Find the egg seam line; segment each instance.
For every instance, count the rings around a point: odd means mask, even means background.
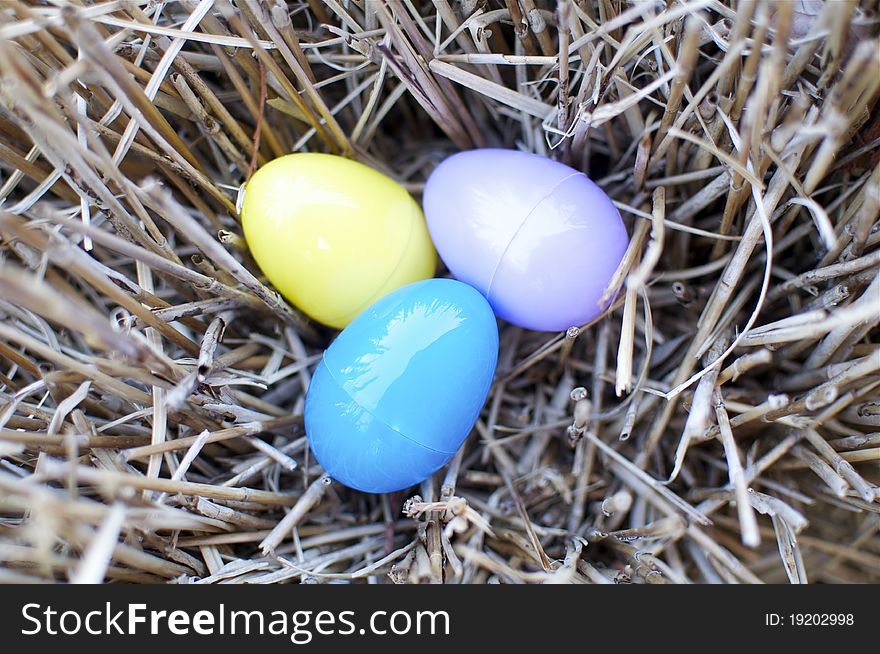
[[[502,264],[504,258],[519,234],[527,223],[537,207],[553,194],[555,190],[568,180],[585,174],[577,171],[560,180],[530,208],[528,212],[506,245],[492,273],[486,292],[487,301],[491,302],[491,293],[498,271]]]
[[[402,438],[415,445],[436,453],[444,455],[454,455],[456,451],[449,452],[436,449],[418,442],[411,438],[405,435],[369,410],[365,408],[335,376],[331,368],[326,362],[323,355],[320,363],[324,365],[330,377],[341,391],[362,410],[372,418],[397,434]]]
[[[407,239],[405,244],[397,261],[392,269],[385,279],[379,284],[370,298],[354,310],[333,318],[331,322],[337,322],[349,316],[357,317],[367,308],[380,299],[376,297],[398,270],[411,243],[414,229],[414,225],[411,220]]]

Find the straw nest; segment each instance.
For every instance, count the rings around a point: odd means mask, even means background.
[[[233,583],[436,582],[495,583],[880,582],[880,338],[880,166],[878,23],[875,1],[386,0],[4,1],[0,12],[0,581]],[[387,496],[360,494],[326,479],[309,453],[302,423],[303,398],[314,366],[334,334],[307,321],[269,286],[246,251],[236,209],[238,189],[257,166],[289,151],[324,151],[353,157],[401,181],[418,198],[431,168],[454,151],[481,146],[517,148],[555,157],[591,175],[615,200],[631,232],[631,246],[607,293],[616,303],[600,320],[559,334],[533,333],[503,323],[497,380],[474,431],[450,465],[420,487]]]

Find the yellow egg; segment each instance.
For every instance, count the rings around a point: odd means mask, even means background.
[[[421,209],[403,187],[384,175],[360,163],[338,156],[315,153],[297,153],[278,158],[261,167],[247,183],[241,213],[244,232],[251,253],[268,279],[289,301],[317,321],[335,328],[343,328],[373,302],[401,286],[434,276],[436,257]]]

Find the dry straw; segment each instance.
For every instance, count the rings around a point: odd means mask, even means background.
[[[503,583],[880,582],[880,123],[877,118],[880,58],[876,1],[746,0],[354,0],[6,1],[0,2],[0,581],[236,583],[441,582]],[[552,156],[590,174],[615,199],[633,241],[606,295],[616,301],[601,320],[557,334],[531,333],[503,323],[498,377],[474,432],[446,469],[407,494],[364,496],[330,481],[310,455],[302,426],[303,398],[313,367],[333,335],[305,319],[269,286],[246,251],[236,211],[237,191],[257,166],[290,151],[324,151],[354,157],[398,179],[417,196],[434,165],[453,151],[480,146],[518,148]]]

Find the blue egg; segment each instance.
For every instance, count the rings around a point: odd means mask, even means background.
[[[484,297],[471,286],[451,279],[429,279],[404,286],[374,303],[345,328],[325,352],[313,376],[305,401],[305,425],[312,451],[330,477],[354,489],[375,493],[401,490],[423,481],[449,461],[460,447],[477,420],[493,380],[498,354],[498,331],[492,309]]]

